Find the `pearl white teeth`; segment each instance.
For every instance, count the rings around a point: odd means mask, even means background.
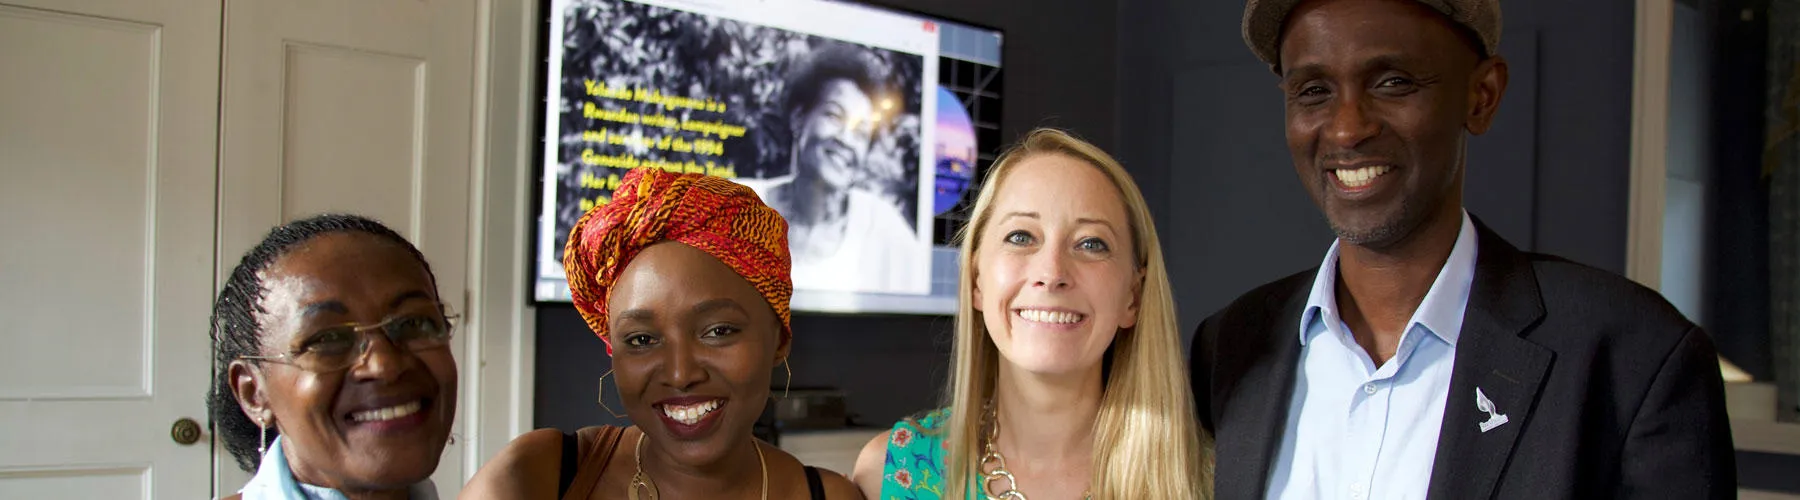
[[[390,407],[352,413],[352,420],[356,422],[385,421],[405,417],[418,412],[422,407],[422,401],[414,401],[407,403]]]
[[[1392,166],[1380,165],[1378,166],[1371,166],[1354,169],[1341,169],[1333,171],[1340,181],[1350,188],[1357,188],[1367,186],[1376,178],[1387,173],[1392,170]]]
[[[705,416],[722,405],[724,400],[712,400],[698,404],[686,406],[664,405],[661,410],[670,418],[687,425],[695,425]]]
[[[1020,317],[1029,321],[1043,323],[1066,324],[1071,324],[1079,322],[1082,318],[1081,314],[1059,311],[1052,311],[1032,309],[1022,309],[1017,313]]]

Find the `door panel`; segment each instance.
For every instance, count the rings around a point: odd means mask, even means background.
[[[0,118],[0,234],[8,235],[0,253],[0,336],[9,342],[0,352],[0,498],[199,498],[208,495],[208,452],[205,445],[179,445],[170,438],[171,424],[184,417],[203,422],[209,362],[208,318],[214,270],[213,235],[218,96],[219,2],[189,1],[40,1],[0,2]]]

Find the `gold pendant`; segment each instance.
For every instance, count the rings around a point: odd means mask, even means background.
[[[644,474],[641,471],[633,475],[628,491],[628,500],[659,500],[659,496],[656,488],[653,482]],[[647,497],[640,496],[639,492],[640,488],[647,492]]]

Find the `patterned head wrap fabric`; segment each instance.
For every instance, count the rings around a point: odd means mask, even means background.
[[[609,356],[614,350],[608,335],[606,310],[612,287],[627,265],[642,249],[662,241],[678,241],[710,254],[745,278],[766,299],[780,320],[783,339],[791,338],[789,302],[793,293],[786,221],[749,188],[725,179],[701,174],[674,174],[654,168],[640,168],[629,171],[609,202],[591,209],[573,226],[564,251],[564,264],[574,304],[590,328],[606,343]]]

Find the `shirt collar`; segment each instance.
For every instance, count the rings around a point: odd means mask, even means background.
[[[1477,237],[1474,225],[1466,211],[1462,211],[1459,234],[1447,260],[1406,328],[1409,332],[1415,325],[1421,326],[1454,348],[1458,340],[1474,275],[1477,253]],[[1339,321],[1335,293],[1335,283],[1341,241],[1334,241],[1319,268],[1300,319],[1298,335],[1301,344],[1306,345],[1312,332],[1311,323],[1321,320]]]
[[[267,452],[262,455],[257,472],[239,493],[246,500],[347,500],[346,496],[336,490],[297,482],[282,451],[283,439],[278,436],[268,447]],[[435,484],[428,478],[409,487],[409,496],[414,500],[438,500]]]

